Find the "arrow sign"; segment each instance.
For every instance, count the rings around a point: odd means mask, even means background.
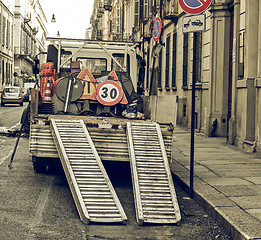
[[[207,9],[210,5],[212,1],[213,0],[179,0],[179,3],[181,7],[186,13],[193,14],[197,14],[201,13]]]

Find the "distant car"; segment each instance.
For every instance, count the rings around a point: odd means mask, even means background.
[[[203,24],[204,23],[199,20],[196,20],[190,23],[194,26],[202,26]]]
[[[22,88],[23,101],[26,102],[28,102],[29,101],[30,89],[28,88]]]
[[[1,106],[5,106],[5,104],[20,104],[20,106],[23,106],[23,97],[22,92],[20,87],[16,86],[8,86],[4,88],[2,93],[1,96]]]

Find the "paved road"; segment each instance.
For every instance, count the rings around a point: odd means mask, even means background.
[[[50,172],[47,174],[38,174],[34,173],[30,157],[28,153],[29,139],[23,136],[19,143],[19,147],[15,156],[12,170],[7,169],[10,157],[7,153],[12,151],[16,139],[12,137],[0,136],[0,143],[2,147],[0,149],[0,239],[16,240],[21,239],[29,240],[34,239],[84,239],[88,240],[111,239],[117,240],[121,239],[134,240],[132,239],[149,240],[165,239],[178,240],[187,240],[191,239],[204,240],[219,239],[226,240],[230,239],[202,209],[192,200],[188,196],[182,189],[176,186],[177,195],[182,215],[182,220],[179,226],[171,225],[163,226],[151,225],[139,226],[136,221],[129,164],[120,163],[111,165],[105,164],[107,170],[128,218],[126,225],[108,225],[94,224],[86,225],[80,221],[76,208],[65,177],[63,172]],[[17,121],[21,117],[17,115]]]

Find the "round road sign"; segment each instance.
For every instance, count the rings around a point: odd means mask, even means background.
[[[161,30],[162,26],[160,17],[157,17],[155,20],[153,30],[153,35],[154,41],[157,41],[159,39],[161,32]]]
[[[212,1],[213,0],[179,0],[179,3],[182,9],[186,12],[190,14],[198,14],[206,10],[210,5]]]
[[[121,86],[116,82],[111,80],[107,80],[101,83],[100,83],[96,89],[95,96],[96,94],[96,99],[102,104],[108,106],[112,106],[120,102],[123,96],[123,92]]]

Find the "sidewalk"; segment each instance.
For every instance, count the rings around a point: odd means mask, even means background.
[[[195,133],[195,154],[194,177],[194,199],[235,239],[261,239],[261,159],[260,154],[254,153],[250,154],[237,147],[226,143],[226,138],[213,138],[207,137],[201,133]],[[173,173],[175,181],[179,181],[189,188],[190,176],[190,131],[177,125],[174,130],[173,160],[170,166]]]

